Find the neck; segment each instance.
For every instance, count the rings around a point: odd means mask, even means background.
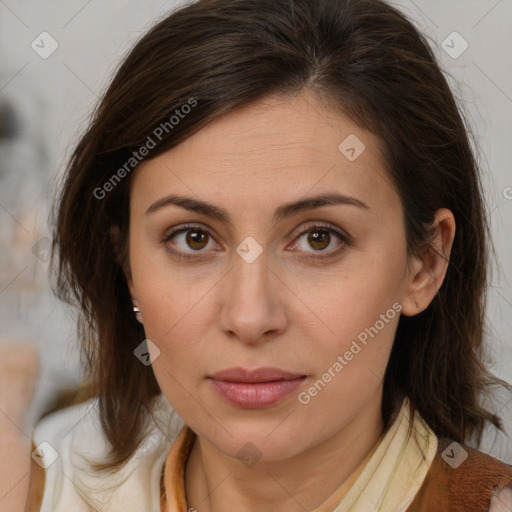
[[[381,411],[381,393],[377,393],[347,425],[321,444],[288,459],[267,461],[261,460],[252,467],[245,466],[235,459],[224,454],[202,438],[197,437],[186,465],[185,485],[188,507],[201,512],[219,512],[227,510],[243,510],[248,512],[264,510],[295,512],[332,510],[348,491],[366,465],[382,436],[383,430]]]

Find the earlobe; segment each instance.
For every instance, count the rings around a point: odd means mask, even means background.
[[[445,208],[437,210],[431,229],[431,238],[420,254],[412,257],[409,264],[409,280],[406,292],[406,296],[402,303],[402,315],[407,316],[413,316],[425,310],[432,301],[443,283],[447,270],[456,230],[455,220],[452,212]]]
[[[408,283],[404,299],[402,301],[402,315],[407,316],[413,316],[419,313],[424,309],[418,301],[416,294],[422,286],[420,280],[425,277],[424,271],[425,267],[424,263],[420,256],[414,256],[410,258],[408,266]]]

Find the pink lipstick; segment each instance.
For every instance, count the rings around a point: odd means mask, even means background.
[[[252,370],[237,367],[212,374],[209,378],[215,390],[225,399],[233,405],[240,408],[250,408],[250,409],[267,407],[276,404],[295,391],[307,379],[306,375],[290,372],[272,367],[263,367]]]

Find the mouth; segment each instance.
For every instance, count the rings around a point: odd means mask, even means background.
[[[218,372],[208,377],[214,389],[223,398],[235,407],[250,409],[267,407],[277,404],[296,390],[306,381],[307,375],[287,371],[275,368],[265,367],[249,370],[238,367]]]
[[[270,367],[262,367],[251,370],[238,367],[236,367],[215,373],[208,377],[216,380],[229,382],[250,383],[260,383],[287,380],[291,380],[303,377],[306,377],[306,375]]]

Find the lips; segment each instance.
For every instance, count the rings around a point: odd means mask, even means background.
[[[268,367],[261,367],[253,370],[245,369],[240,367],[236,367],[215,373],[209,378],[229,382],[252,383],[259,383],[295,379],[306,376],[304,374],[294,373],[276,368]]]
[[[274,405],[283,400],[300,387],[307,379],[306,375],[291,372],[275,368],[264,367],[252,370],[237,367],[215,373],[209,379],[214,390],[229,403],[237,408],[252,409],[268,407]]]

